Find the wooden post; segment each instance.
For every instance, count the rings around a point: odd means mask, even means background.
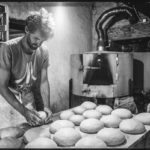
[[[1,35],[0,41],[5,41],[9,40],[9,10],[7,5],[0,4],[0,37]]]

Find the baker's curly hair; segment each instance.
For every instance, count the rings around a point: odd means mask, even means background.
[[[49,37],[49,36],[53,35],[54,28],[55,24],[54,19],[51,13],[48,13],[46,9],[42,8],[38,11],[33,11],[29,13],[29,15],[26,20],[26,25],[28,29],[28,30],[30,33],[34,33],[35,31],[39,30],[43,36]]]

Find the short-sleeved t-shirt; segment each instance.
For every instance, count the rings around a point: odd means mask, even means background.
[[[0,43],[0,67],[4,69],[6,69],[10,71],[10,74],[9,87],[21,93],[21,92],[26,91],[30,91],[30,90],[32,86],[35,82],[40,74],[42,68],[47,67],[48,67],[49,63],[49,58],[48,51],[47,47],[42,44],[42,46],[41,46],[31,54],[30,60],[26,59],[29,54],[25,53],[23,49],[25,48],[22,43],[23,39],[23,37],[19,37],[8,41],[6,42]]]

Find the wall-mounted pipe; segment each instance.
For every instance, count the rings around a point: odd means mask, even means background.
[[[104,50],[105,48],[105,42],[103,41],[105,41],[104,37],[105,39],[104,31],[102,27],[103,24],[109,17],[114,16],[118,16],[116,17],[111,17],[114,18],[112,19],[111,19],[112,21],[115,18],[118,19],[116,18],[120,18],[119,20],[127,18],[131,24],[138,22],[139,18],[138,18],[137,14],[136,14],[134,9],[127,7],[116,7],[112,8],[108,10],[107,10],[101,14],[101,16],[97,19],[95,27],[98,37],[97,48],[97,50]]]
[[[111,27],[117,22],[121,21],[123,19],[127,19],[128,21],[128,17],[123,17],[122,19],[122,16],[118,14],[119,15],[115,15],[109,20],[108,21],[103,27],[102,25],[102,27],[104,34],[104,45],[107,46],[109,45],[108,36],[107,32],[109,29]]]

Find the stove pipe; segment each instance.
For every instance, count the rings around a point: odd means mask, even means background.
[[[118,21],[124,19],[128,19],[130,23],[130,24],[134,24],[138,22],[139,20],[139,18],[134,9],[133,9],[129,7],[115,7],[113,8],[112,8],[108,10],[107,10],[101,14],[101,16],[97,19],[95,27],[98,37],[97,48],[98,51],[102,51],[105,50],[105,46],[108,45],[105,43],[108,43],[107,30],[114,24]],[[107,23],[104,28],[104,30],[102,27],[103,23],[109,18],[112,17]]]

